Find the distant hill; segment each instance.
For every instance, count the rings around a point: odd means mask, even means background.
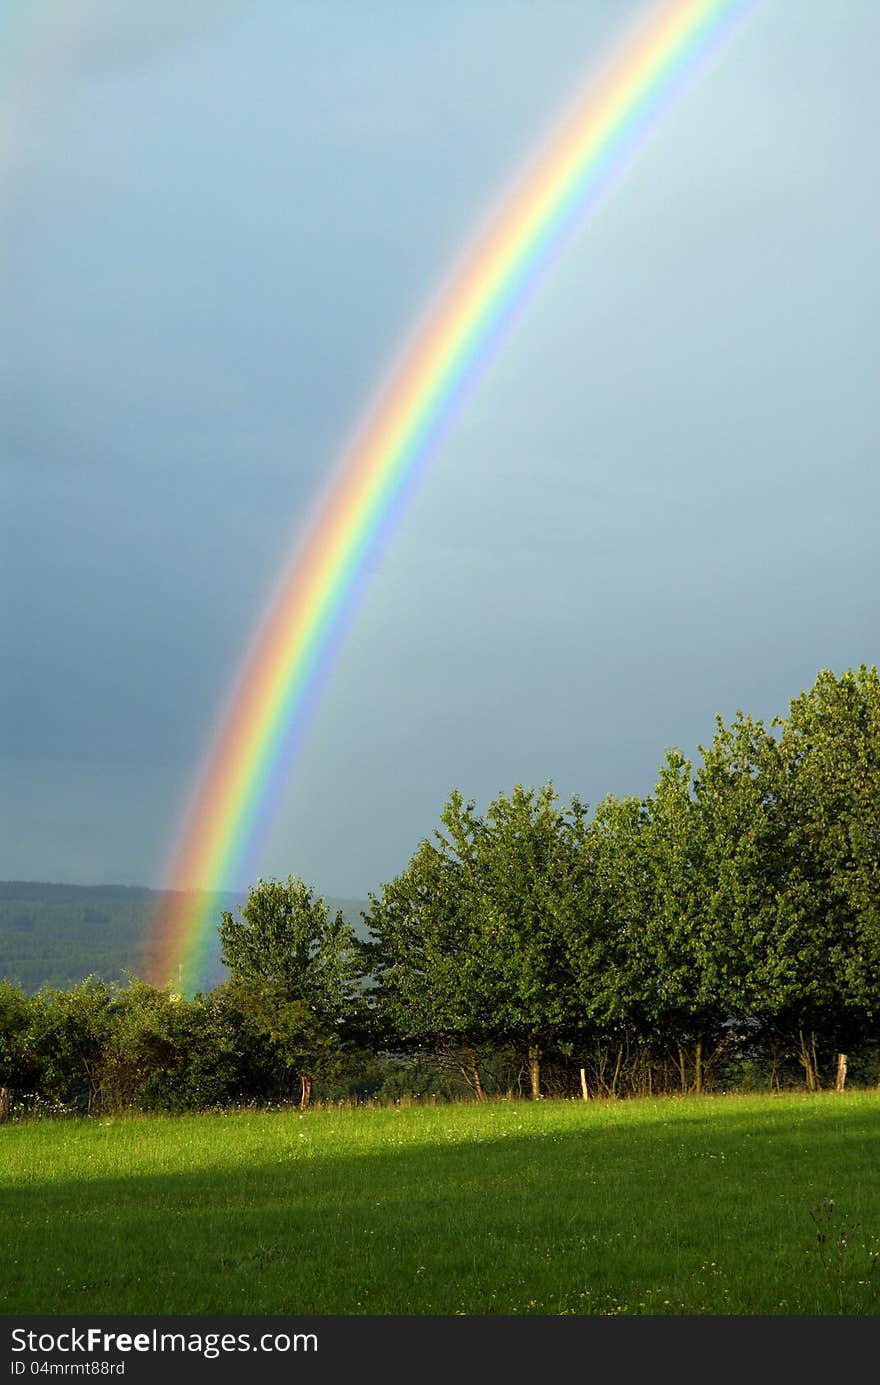
[[[66,989],[93,973],[110,982],[124,983],[129,975],[141,976],[146,967],[154,920],[163,895],[160,891],[122,885],[82,886],[42,882],[0,881],[0,978],[8,978],[32,994],[46,984]],[[325,897],[332,912],[341,911],[361,937],[366,935],[360,912],[368,910],[368,900]],[[219,939],[203,983],[206,990],[222,982],[229,975],[219,958]],[[218,923],[223,910],[235,911],[246,897],[243,893],[217,896],[216,909]]]

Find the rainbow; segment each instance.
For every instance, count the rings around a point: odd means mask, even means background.
[[[175,842],[164,885],[171,901],[156,918],[150,969],[154,983],[191,991],[199,979],[217,920],[213,905],[218,892],[239,888],[258,845],[329,663],[351,613],[369,554],[401,510],[404,499],[461,401],[525,300],[599,199],[637,154],[657,120],[688,80],[701,71],[757,0],[668,0],[641,13],[640,21],[547,138],[440,290],[363,419],[279,582],[221,716]]]

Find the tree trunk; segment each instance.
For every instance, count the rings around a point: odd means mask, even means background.
[[[636,1045],[635,1057],[631,1066],[628,1084],[633,1095],[640,1096],[650,1096],[652,1092],[652,1074],[651,1061],[643,1046],[638,1043]]]
[[[467,1055],[467,1061],[457,1061],[455,1065],[465,1082],[472,1091],[479,1102],[487,1101],[487,1097],[483,1087],[475,1053],[471,1052]]]
[[[7,1086],[0,1086],[0,1123],[5,1123],[10,1119],[12,1103],[12,1089]]]
[[[469,1055],[470,1060],[471,1080],[474,1092],[478,1101],[483,1102],[487,1100],[486,1094],[482,1084],[476,1053],[472,1052]]]
[[[312,1076],[304,1072],[301,1076],[301,1085],[302,1089],[299,1107],[300,1111],[305,1111],[309,1106],[312,1084]]]
[[[529,1044],[528,1051],[528,1062],[530,1086],[531,1100],[537,1100],[541,1099],[540,1082],[540,1050],[537,1044]]]
[[[803,1031],[799,1029],[798,1034],[800,1047],[799,1054],[799,1061],[804,1069],[806,1085],[808,1092],[816,1092],[818,1088],[817,1068],[815,1050],[815,1035],[811,1035],[812,1044],[808,1043]]]
[[[623,1058],[623,1045],[618,1045],[617,1055],[614,1072],[611,1085],[611,1093],[612,1097],[616,1098],[618,1094],[617,1089]]]
[[[837,1062],[837,1069],[835,1087],[836,1092],[841,1092],[844,1090],[847,1070],[847,1055],[844,1053],[838,1053]]]
[[[597,1091],[604,1095],[607,1091],[607,1085],[605,1081],[605,1071],[607,1059],[606,1050],[600,1045],[596,1045],[596,1062],[595,1071]]]
[[[88,1063],[84,1063],[84,1068],[87,1080],[87,1114],[93,1114],[100,1105],[100,1096],[101,1082],[100,1069],[94,1067]]]
[[[687,1063],[685,1051],[681,1044],[677,1044],[677,1048],[679,1064],[680,1089],[682,1095],[686,1095],[688,1090]]]
[[[585,1101],[590,1099],[590,1095],[586,1079],[585,1067],[580,1067],[580,1078],[582,1094],[583,1098]]]
[[[702,1094],[703,1088],[703,1051],[702,1038],[696,1040],[694,1048],[694,1078],[693,1089],[695,1094]]]

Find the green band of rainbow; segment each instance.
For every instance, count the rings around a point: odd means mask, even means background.
[[[165,879],[166,890],[175,892],[156,922],[151,970],[154,983],[190,990],[197,984],[216,921],[213,893],[242,887],[243,872],[251,865],[272,801],[353,598],[368,555],[400,506],[401,497],[517,309],[574,230],[635,153],[683,83],[695,74],[757,0],[673,0],[652,8],[540,150],[437,297],[349,446],[302,545],[294,553],[244,662],[201,771]]]

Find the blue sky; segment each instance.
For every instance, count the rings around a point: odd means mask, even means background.
[[[360,412],[457,251],[550,122],[641,6],[624,0],[457,0],[425,6],[346,0],[130,0],[121,16],[108,0],[68,7],[32,0],[6,18],[6,139],[0,143],[0,452],[3,476],[0,878],[159,885],[164,857],[225,693],[280,568]],[[710,740],[716,713],[773,716],[818,672],[878,662],[878,187],[875,145],[880,9],[870,0],[765,0],[734,43],[666,118],[630,172],[545,281],[463,410],[396,530],[374,555],[363,597],[256,865],[262,874],[301,874],[325,894],[361,896],[402,869],[454,785],[483,805],[497,793],[552,778],[563,797],[649,792],[666,748]]]

